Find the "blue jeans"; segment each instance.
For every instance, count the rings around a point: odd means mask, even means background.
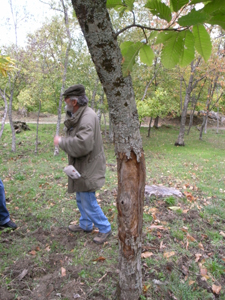
[[[5,192],[3,183],[0,178],[0,225],[3,225],[9,222],[10,220],[9,212],[8,211],[6,207]]]
[[[76,196],[77,205],[81,214],[80,220],[79,221],[79,225],[82,229],[87,230],[92,230],[94,222],[95,227],[97,227],[101,233],[106,233],[110,231],[111,230],[111,226],[108,220],[104,214],[102,210],[98,204],[95,196],[95,192],[78,192],[77,191]]]

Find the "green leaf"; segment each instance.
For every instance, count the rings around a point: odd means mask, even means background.
[[[152,64],[152,60],[153,62],[154,56],[155,56],[153,51],[149,45],[143,45],[143,46],[140,50],[140,58],[141,62],[149,66],[153,65]]]
[[[145,6],[147,8],[149,8],[152,14],[157,16],[158,17],[167,21],[168,22],[170,22],[172,17],[171,15],[171,11],[169,7],[163,3],[158,0],[148,0],[148,1]]]
[[[182,32],[184,42],[183,47],[180,58],[179,63],[179,65],[183,67],[186,66],[190,64],[194,58],[195,51],[194,46],[194,38],[193,33],[188,30],[184,30],[186,31]]]
[[[194,25],[193,28],[193,33],[195,40],[195,47],[198,52],[204,59],[206,61],[208,60],[211,54],[212,46],[209,34],[208,33],[203,25]]]
[[[164,43],[161,56],[162,61],[163,65],[167,68],[173,68],[179,62],[183,47],[184,42],[181,34],[178,33],[180,32],[176,32],[174,36]]]
[[[162,43],[164,43],[171,38],[177,33],[172,31],[168,32],[170,31],[166,32],[166,31],[164,32],[160,32],[157,37],[157,39],[155,43],[156,45]]]
[[[200,24],[204,23],[209,17],[208,15],[199,11],[196,11],[194,8],[191,12],[184,16],[178,19],[178,24],[184,27],[189,26]]]
[[[170,6],[172,9],[172,10],[176,12],[182,7],[190,1],[188,0],[171,0],[170,2]]]
[[[140,49],[142,48],[143,44],[144,43],[139,42],[135,43],[131,42],[125,42],[121,44],[121,50],[123,57],[122,69],[123,73],[124,76],[128,76],[132,70],[133,66],[135,63],[135,59],[137,56]]]
[[[214,15],[221,14],[225,14],[225,5],[224,0],[214,0],[211,2],[206,4],[204,8],[201,11],[207,14]]]
[[[190,5],[194,4],[203,3],[213,1],[215,0],[192,0],[190,4]]]
[[[120,46],[121,51],[122,55],[122,56],[126,55],[126,53],[130,47],[134,44],[134,42],[128,41],[121,43]]]
[[[106,7],[109,8],[115,8],[117,6],[123,6],[122,1],[120,0],[107,0]]]
[[[225,28],[225,17],[222,13],[221,15],[217,15],[212,17],[211,19],[206,22],[213,25],[218,25],[222,27],[224,30]]]
[[[155,38],[156,36],[157,38],[158,32],[156,31],[151,31],[150,35],[148,39],[149,40],[151,40]]]
[[[126,4],[128,10],[131,11],[133,10],[133,5],[135,1],[136,0],[125,0],[125,4]]]

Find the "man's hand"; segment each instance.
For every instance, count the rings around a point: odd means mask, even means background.
[[[54,145],[57,146],[58,146],[61,140],[61,137],[59,136],[55,136],[54,139]]]

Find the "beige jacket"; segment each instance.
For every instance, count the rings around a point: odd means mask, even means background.
[[[63,136],[59,144],[60,148],[68,154],[68,159],[69,165],[73,165],[82,176],[78,179],[72,179],[68,177],[68,193],[95,191],[103,186],[105,181],[105,168],[106,170],[105,158],[100,128],[98,118],[94,111],[87,106],[82,106],[77,111],[73,117],[69,117],[64,123],[66,127],[66,137]]]

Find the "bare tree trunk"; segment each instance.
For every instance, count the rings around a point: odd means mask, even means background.
[[[95,99],[97,91],[98,81],[99,83],[99,78],[96,79],[96,80],[94,89],[92,95],[91,103],[91,107],[94,111],[95,103]]]
[[[112,137],[114,137],[112,123],[110,113],[109,111],[109,140],[112,144],[114,142],[114,138]]]
[[[206,135],[207,132],[207,127],[208,119],[208,115],[207,113],[207,118],[206,119],[204,128],[205,132]]]
[[[184,102],[181,116],[181,120],[180,129],[177,141],[175,142],[175,146],[184,146],[184,140],[185,128],[186,120],[188,105],[190,100],[190,96],[192,91],[196,85],[197,84],[197,80],[193,85],[194,76],[196,69],[200,62],[200,58],[199,58],[194,66],[194,62],[191,63],[191,74],[189,78],[189,83],[186,89],[186,93]]]
[[[159,128],[158,124],[159,120],[159,116],[157,116],[154,121],[154,128],[157,129]]]
[[[0,134],[0,139],[1,139],[4,129],[6,119],[7,115],[8,106],[5,94],[5,90],[4,93],[0,90],[0,93],[4,101],[5,107],[3,116],[1,125]]]
[[[13,86],[10,90],[10,97],[9,104],[8,115],[11,129],[12,135],[12,146],[11,150],[12,152],[16,152],[16,145],[15,130],[13,125],[12,114],[12,105],[13,97],[14,87],[14,83]]]
[[[197,100],[194,94],[192,97],[192,103],[193,107],[192,111],[190,115],[189,127],[187,133],[188,136],[190,131],[190,130],[193,124],[193,119],[196,106],[197,102]]]
[[[207,120],[208,118],[208,110],[207,112],[203,118],[203,121],[201,126],[200,131],[199,139],[202,140],[203,131]]]
[[[38,134],[39,120],[41,108],[41,102],[39,99],[39,107],[37,119],[36,133],[36,137],[35,150],[35,154],[39,153],[38,152]]]
[[[149,123],[148,133],[147,137],[150,137],[151,125],[152,121],[152,117],[151,116]]]
[[[67,46],[64,64],[64,70],[63,74],[61,91],[60,96],[58,110],[58,116],[56,128],[56,135],[59,135],[59,133],[61,121],[62,106],[63,94],[65,88],[65,84],[67,75],[68,62],[69,54],[71,46],[71,36],[69,28],[69,22],[67,8],[65,7],[64,0],[61,0],[62,6],[63,6],[65,25],[66,25],[67,37],[69,41]],[[59,147],[57,146],[55,146],[54,153],[54,155],[58,155],[59,153]]]
[[[220,133],[219,132],[219,106],[217,106],[217,127],[216,134]],[[1,138],[1,134],[0,136]]]
[[[106,0],[72,0],[73,6],[88,46],[93,61],[107,97],[110,112],[115,136],[115,150],[117,158],[118,188],[117,202],[118,216],[119,259],[119,266],[120,270],[117,294],[117,299],[122,300],[137,300],[142,292],[141,250],[144,193],[145,183],[145,161],[142,146],[142,141],[139,128],[140,125],[135,100],[131,77],[128,76],[124,78],[121,69],[122,57],[110,19],[106,6]]]
[[[183,74],[180,79],[180,110],[182,113],[183,107],[182,92],[182,86],[183,78]]]

